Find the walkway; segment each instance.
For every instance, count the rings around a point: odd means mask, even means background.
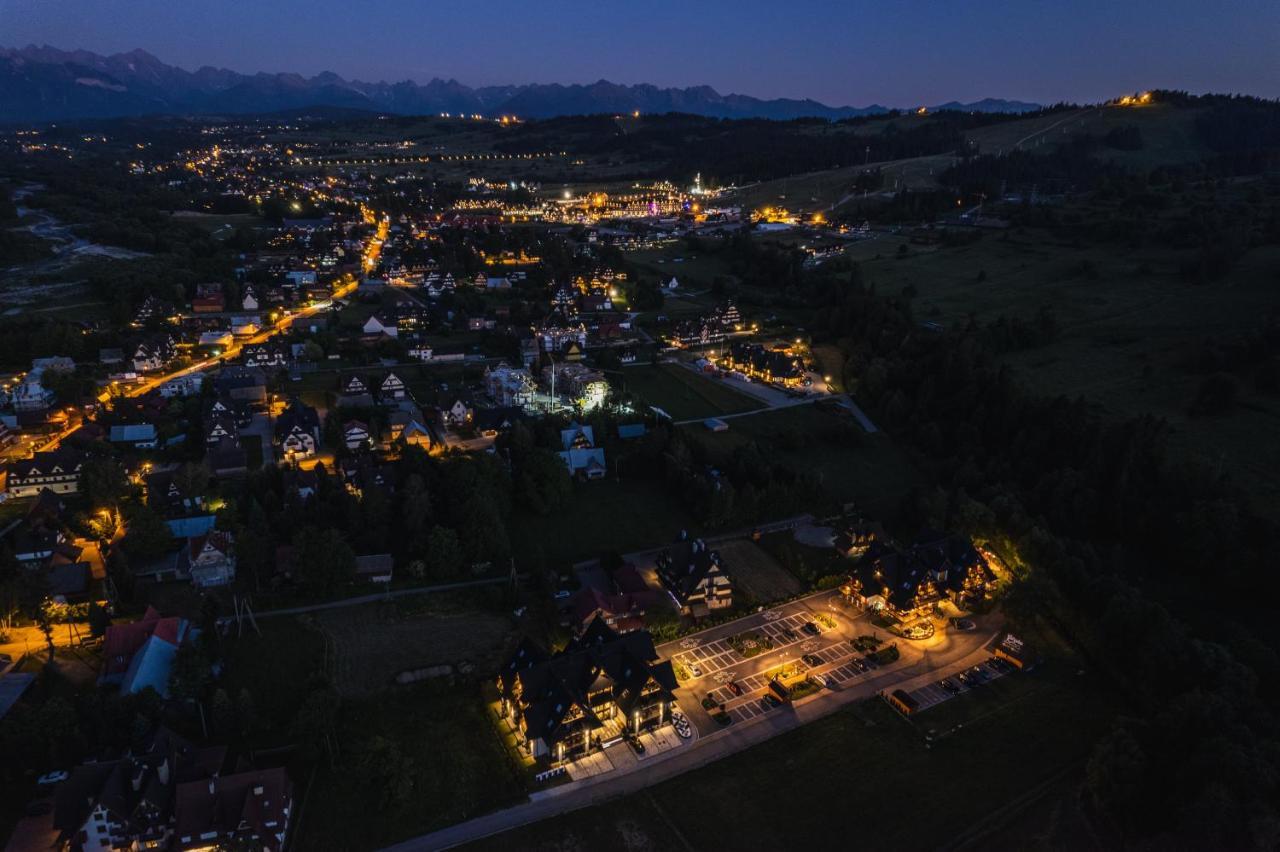
[[[503,576],[428,586],[406,588],[331,601],[254,613],[255,618],[296,615],[316,611],[328,610],[379,602],[395,598],[491,585],[510,581],[510,576]],[[225,622],[231,621],[233,617],[225,617],[219,620]],[[520,574],[518,579],[524,579],[528,575]]]

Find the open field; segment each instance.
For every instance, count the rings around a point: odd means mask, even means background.
[[[828,491],[838,500],[856,502],[860,509],[876,517],[890,517],[895,513],[902,497],[925,479],[910,458],[883,433],[868,435],[850,417],[829,413],[810,404],[763,412],[730,420],[730,430],[713,434],[697,424],[684,427],[686,437],[718,453],[726,454],[751,441],[758,442],[768,458],[782,463],[798,471],[818,473]]]
[[[377,603],[318,612],[314,616],[315,625],[331,639],[330,672],[335,686],[342,695],[358,696],[376,692],[393,684],[397,673],[438,665],[472,664],[480,671],[496,670],[510,625],[505,617],[466,606],[447,595],[429,595],[413,601],[413,608],[397,602]]]
[[[994,124],[966,131],[965,138],[984,154],[1001,154],[1017,149],[1046,152],[1076,134],[1103,136],[1117,127],[1137,127],[1145,143],[1140,151],[1104,150],[1098,155],[1131,166],[1148,168],[1159,165],[1188,162],[1202,157],[1208,152],[1195,137],[1194,124],[1200,110],[1176,109],[1157,104],[1143,107],[1095,107]],[[957,160],[950,154],[877,162],[798,174],[746,186],[728,197],[731,202],[752,209],[777,205],[796,212],[828,211],[846,200],[856,176],[867,169],[878,169],[885,175],[884,190],[925,189],[936,186],[938,176]],[[857,128],[857,134],[879,133],[890,122],[903,129],[928,121],[927,117],[908,115],[870,122]]]
[[[1119,417],[1151,413],[1169,422],[1171,447],[1229,472],[1240,484],[1272,507],[1280,506],[1280,443],[1270,439],[1280,427],[1280,404],[1256,392],[1249,380],[1242,380],[1235,410],[1215,417],[1190,417],[1187,412],[1204,377],[1185,368],[1202,339],[1235,339],[1255,331],[1276,304],[1275,276],[1280,250],[1270,245],[1248,251],[1224,281],[1203,285],[1188,283],[1177,274],[1184,253],[1156,246],[1075,248],[1058,243],[1041,232],[1030,230],[1003,238],[988,234],[974,244],[953,248],[910,248],[907,258],[895,259],[897,237],[853,245],[849,254],[862,262],[869,278],[888,293],[914,287],[916,316],[948,325],[964,322],[970,314],[988,322],[1002,315],[1030,320],[1042,308],[1052,309],[1062,332],[1054,342],[1005,356],[1020,381],[1043,393],[1085,397]]]
[[[856,836],[859,849],[912,849],[941,847],[994,811],[1083,761],[1114,714],[1110,701],[1088,682],[1063,669],[1014,675],[1043,683],[1041,688],[927,749],[916,729],[878,698],[847,707],[831,716],[633,796],[559,817],[465,847],[476,850],[501,850],[517,843],[521,848],[552,851],[600,848],[665,849],[803,848],[830,846],[835,832]],[[928,808],[902,805],[941,786],[948,791],[945,796],[930,796]]]
[[[635,267],[641,278],[657,278],[665,285],[673,277],[677,279],[681,290],[702,290],[710,287],[716,276],[728,273],[727,265],[715,254],[691,252],[685,242],[678,242],[658,248],[630,251],[625,254],[626,261]],[[679,313],[677,307],[680,297],[679,293],[664,302],[662,312],[672,316]]]
[[[748,603],[762,604],[789,597],[804,590],[799,581],[766,552],[750,540],[740,539],[716,545],[737,588],[744,592]]]
[[[680,530],[689,528],[689,522],[679,501],[667,493],[660,479],[641,478],[628,472],[627,460],[621,462],[621,482],[612,475],[601,481],[574,484],[573,500],[569,506],[546,517],[525,512],[514,515],[510,525],[512,545],[519,566],[522,555],[526,558],[535,553],[541,554],[553,567],[598,556],[607,551],[627,552],[646,549],[675,540]]]
[[[848,198],[855,180],[859,174],[869,169],[879,169],[886,175],[885,189],[924,189],[936,186],[936,177],[956,160],[952,155],[937,155],[850,166],[799,174],[746,186],[728,196],[728,203],[738,204],[748,209],[758,209],[766,206],[783,207],[793,212],[803,213],[829,211]]]
[[[662,365],[653,367],[637,367],[627,369],[612,377],[625,391],[639,395],[647,403],[662,409],[675,420],[713,417],[720,415],[749,411],[762,407],[762,403],[684,368],[672,365]]]

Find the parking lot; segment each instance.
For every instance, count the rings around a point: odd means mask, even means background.
[[[1010,669],[990,660],[965,672],[966,675],[975,669],[979,671],[982,680],[975,682],[970,676],[962,680],[958,674],[918,688],[909,692],[908,695],[917,702],[916,713],[920,712],[989,682],[1010,673]],[[948,689],[941,684],[945,681],[951,684],[952,689]]]

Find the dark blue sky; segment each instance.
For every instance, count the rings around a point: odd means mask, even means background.
[[[1094,101],[1150,86],[1280,96],[1280,2],[1270,0],[842,0],[819,2],[720,0],[570,2],[563,0],[133,0],[0,0],[0,45],[19,46],[33,42],[109,53],[142,47],[168,62],[192,69],[206,63],[242,71],[334,72],[359,79],[454,78],[468,84],[610,81],[678,86],[708,84],[719,90],[768,97],[811,97],[833,105],[909,105],[992,96],[1039,101]]]

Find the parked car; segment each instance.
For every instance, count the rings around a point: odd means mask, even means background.
[[[813,621],[807,621],[801,627],[802,631],[812,636],[816,636],[820,635],[820,629]]]
[[[976,625],[971,619],[963,618],[952,618],[951,623],[952,627],[958,631],[972,631]]]
[[[764,700],[769,708],[775,708],[781,706],[782,702],[778,697],[771,693],[766,693]]]
[[[802,654],[802,661],[812,667],[816,667],[822,664],[824,662],[818,657],[811,653]]]
[[[729,681],[727,684],[728,689],[736,696],[742,695],[743,691],[741,686],[735,681]]]
[[[645,754],[645,748],[638,738],[632,737],[627,740],[635,752],[640,755]]]
[[[699,666],[695,664],[691,664],[689,668],[690,672],[694,678],[702,676],[702,671]]]
[[[836,683],[832,677],[825,675],[822,678],[822,685],[828,689],[835,689]]]
[[[46,786],[58,784],[66,780],[69,776],[69,771],[52,771],[41,776],[37,780],[38,786]]]

